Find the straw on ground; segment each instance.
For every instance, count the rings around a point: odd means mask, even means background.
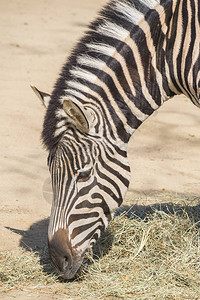
[[[69,282],[62,282],[52,269],[49,262],[47,253],[39,254],[23,250],[6,252],[0,252],[0,290],[5,292],[11,289],[35,288],[54,293],[66,294],[72,297],[78,295],[83,298],[105,299],[114,298],[125,299],[129,298],[134,299],[199,299],[200,283],[200,239],[198,218],[188,212],[186,208],[173,209],[173,204],[168,211],[158,210],[152,208],[146,212],[146,217],[141,218],[135,215],[133,210],[126,211],[115,218],[110,224],[108,229],[95,246],[93,258],[89,257],[80,270],[76,280]]]

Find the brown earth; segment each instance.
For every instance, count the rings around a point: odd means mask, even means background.
[[[0,58],[0,81],[1,121],[0,134],[1,138],[0,157],[1,174],[0,187],[1,192],[0,225],[0,250],[6,250],[13,249],[26,244],[33,249],[46,245],[46,235],[47,223],[46,219],[49,215],[51,206],[51,197],[48,193],[49,189],[49,175],[46,163],[47,154],[43,148],[40,139],[44,110],[30,88],[30,84],[36,85],[40,89],[50,93],[62,65],[71,49],[85,29],[105,0],[28,0],[10,0],[0,2],[0,33],[1,37]],[[173,200],[178,195],[184,198],[199,196],[200,188],[200,161],[199,157],[200,133],[200,111],[183,96],[179,96],[169,101],[142,125],[133,136],[129,145],[129,155],[132,172],[132,177],[129,190],[126,197],[127,202],[144,204],[164,199],[169,196]],[[8,299],[15,296],[19,299],[36,299],[34,295],[26,295],[13,293],[0,299]],[[43,295],[41,299],[46,299],[50,296]]]

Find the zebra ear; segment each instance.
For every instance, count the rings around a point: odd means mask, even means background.
[[[39,91],[36,87],[32,86],[31,87],[32,89],[35,93],[42,103],[42,105],[46,108],[48,107],[50,99],[51,99],[51,96],[49,94]]]
[[[86,117],[83,112],[79,107],[79,106],[75,104],[72,100],[68,99],[65,99],[63,103],[63,108],[65,112],[74,122],[76,126],[79,130],[84,132],[87,133],[89,132],[89,125],[87,120]]]

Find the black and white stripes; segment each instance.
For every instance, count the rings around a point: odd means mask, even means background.
[[[184,93],[199,107],[200,85],[200,0],[113,0],[101,11],[100,15],[90,26],[88,30],[73,52],[63,69],[51,97],[44,120],[43,141],[49,151],[49,166],[52,178],[54,197],[49,227],[49,242],[52,261],[56,261],[56,255],[66,250],[67,263],[56,263],[68,279],[71,275],[70,266],[90,248],[104,230],[112,217],[114,211],[122,202],[128,187],[130,175],[129,165],[127,159],[127,144],[130,137],[145,119],[149,116],[167,100],[176,94]],[[66,110],[64,104],[70,103],[73,109]],[[81,129],[80,120],[85,120]],[[74,273],[78,267],[72,267]]]

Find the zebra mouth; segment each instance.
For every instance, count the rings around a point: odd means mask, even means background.
[[[67,279],[68,280],[73,279],[80,268],[83,262],[88,262],[88,258],[87,253],[90,256],[94,255],[93,254],[92,249],[92,245],[86,249],[81,255],[81,256],[76,257],[75,261],[70,264],[69,262],[68,264],[67,258],[64,265],[63,263],[63,271],[61,275],[63,279]]]
[[[74,278],[82,263],[84,259],[84,256],[83,258],[79,258],[81,259],[75,262],[70,265],[67,263],[63,266],[63,270],[61,274],[60,274],[63,279],[65,279],[69,280]]]
[[[92,248],[91,250],[92,245],[90,242],[89,246],[83,251],[79,251],[75,248],[72,247],[71,243],[68,239],[67,237],[68,235],[66,230],[62,229],[58,229],[54,234],[52,238],[48,240],[49,252],[50,258],[53,264],[56,268],[62,278],[67,280],[72,279],[74,278],[81,265],[85,259],[87,260],[87,254],[88,252],[91,257],[92,253]]]

